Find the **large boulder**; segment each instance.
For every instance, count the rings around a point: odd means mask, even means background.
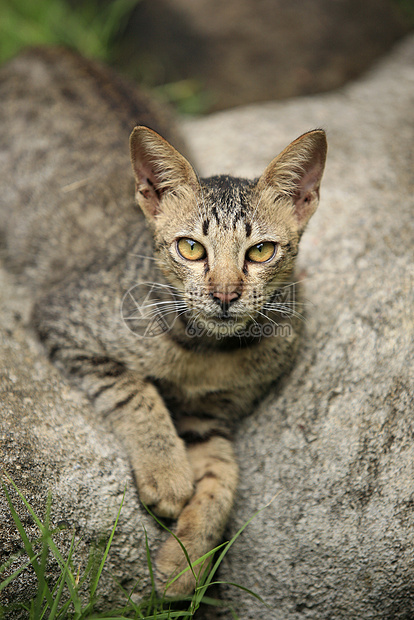
[[[241,470],[240,492],[228,533],[233,534],[256,510],[273,500],[251,523],[222,564],[221,578],[256,590],[270,606],[270,610],[239,590],[221,587],[221,597],[230,598],[241,619],[346,618],[411,618],[414,614],[413,556],[414,552],[413,291],[413,180],[414,40],[409,40],[369,76],[339,93],[247,108],[182,123],[203,174],[228,171],[249,176],[260,174],[274,155],[301,132],[320,125],[327,129],[330,148],[321,205],[302,241],[300,277],[307,280],[307,308],[296,308],[307,313],[307,335],[295,368],[238,431],[237,446]],[[58,534],[62,549],[68,548],[73,530],[79,541],[75,565],[86,566],[89,543],[109,534],[126,487],[125,502],[102,585],[104,600],[116,604],[120,590],[114,577],[129,591],[139,579],[141,594],[149,591],[149,577],[146,565],[143,523],[154,551],[164,536],[140,507],[123,450],[82,398],[49,363],[25,326],[31,303],[23,289],[19,289],[2,271],[0,284],[1,310],[0,333],[1,382],[0,415],[2,467],[11,474],[40,517],[44,514],[48,490],[52,495],[52,523],[66,522],[70,528]],[[0,494],[0,563],[21,547],[4,496]],[[34,583],[27,573],[2,593],[2,605],[28,594]],[[39,534],[22,506],[19,510],[30,536]]]
[[[303,239],[300,256],[301,278],[306,281],[307,305],[296,310],[306,313],[307,336],[293,371],[260,406],[256,414],[242,423],[237,434],[237,450],[241,471],[240,489],[228,535],[233,535],[258,509],[271,502],[251,523],[226,558],[219,579],[234,582],[256,591],[268,605],[268,609],[243,591],[223,584],[219,593],[230,602],[243,620],[413,618],[414,612],[414,150],[414,41],[412,37],[364,79],[337,93],[239,109],[185,124],[187,136],[199,158],[203,174],[227,171],[242,175],[258,175],[269,160],[295,136],[315,126],[327,129],[329,149],[320,207]]]
[[[0,360],[0,462],[2,478],[31,541],[39,538],[40,532],[30,514],[14,491],[8,476],[14,481],[40,519],[44,521],[49,493],[52,499],[50,525],[52,531],[61,526],[65,528],[54,536],[64,559],[68,557],[71,540],[75,535],[76,549],[73,559],[74,568],[83,577],[93,554],[99,559],[113,527],[125,493],[123,506],[111,549],[99,588],[99,606],[103,608],[127,602],[120,586],[131,593],[139,581],[139,594],[149,594],[151,587],[146,557],[145,526],[152,549],[160,545],[161,533],[139,502],[132,476],[121,446],[94,415],[85,397],[71,387],[45,357],[33,335],[25,328],[31,303],[24,290],[15,286],[4,271],[0,271]],[[14,523],[4,492],[0,489],[0,566],[15,554],[20,554],[0,580],[15,570],[28,558],[21,554],[23,543]],[[26,570],[1,593],[0,606],[8,607],[32,596],[37,584],[33,570]],[[56,562],[51,562],[48,573],[53,583],[58,573]],[[6,618],[21,617],[17,610]],[[82,595],[88,600],[88,582]]]

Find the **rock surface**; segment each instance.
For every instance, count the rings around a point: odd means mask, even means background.
[[[307,290],[307,337],[294,370],[262,404],[256,414],[241,425],[236,439],[241,472],[240,492],[228,533],[229,537],[260,508],[275,498],[251,523],[229,553],[219,575],[222,581],[236,582],[257,592],[268,605],[268,609],[239,589],[222,586],[221,597],[229,599],[240,618],[257,620],[414,618],[414,197],[414,38],[409,39],[382,64],[358,82],[338,93],[240,109],[187,123],[186,132],[204,174],[225,171],[248,176],[260,174],[270,159],[293,138],[310,128],[323,126],[328,132],[328,160],[319,208],[302,240],[300,259]]]
[[[61,552],[66,557],[73,534],[77,544],[73,565],[84,573],[92,549],[106,543],[113,526],[125,492],[125,498],[119,522],[99,590],[103,608],[108,602],[112,606],[126,601],[118,584],[131,592],[139,579],[142,593],[150,593],[150,580],[147,566],[144,525],[152,547],[160,545],[161,533],[140,505],[127,461],[120,446],[95,417],[86,399],[67,384],[60,373],[50,365],[33,336],[24,327],[31,304],[24,291],[15,287],[4,271],[0,271],[0,301],[1,315],[0,338],[0,471],[11,476],[40,519],[44,519],[48,495],[52,496],[51,519],[52,530],[62,524],[66,528],[55,537]],[[0,489],[0,566],[22,548],[22,541],[15,527],[4,493]],[[31,570],[24,572],[1,593],[0,604],[6,607],[32,595],[36,582]],[[7,479],[3,478],[30,539],[38,538],[40,533]],[[7,572],[12,573],[22,562],[17,559]],[[7,618],[21,617],[13,612]]]
[[[330,148],[320,207],[303,239],[300,261],[307,284],[307,337],[294,370],[240,428],[236,441],[242,475],[239,496],[228,532],[230,536],[261,507],[273,500],[251,523],[226,558],[219,577],[258,591],[270,608],[266,608],[242,591],[222,586],[221,595],[231,601],[241,620],[262,619],[412,618],[414,614],[414,470],[413,249],[414,39],[410,39],[373,72],[342,92],[240,109],[182,123],[203,174],[226,171],[242,175],[258,175],[281,149],[303,131],[321,125],[327,130]],[[83,537],[78,552],[79,561],[86,563],[86,543],[110,531],[127,484],[127,494],[103,583],[105,598],[114,602],[119,591],[114,575],[127,590],[142,578],[142,591],[149,591],[142,523],[155,550],[163,536],[140,508],[123,451],[95,418],[84,399],[71,388],[45,358],[24,326],[30,302],[1,272],[0,389],[1,462],[42,516],[49,489],[53,495],[52,522],[67,521],[71,528],[60,534],[62,547],[68,546],[73,529]],[[19,545],[3,495],[0,499],[0,565]],[[27,577],[9,594],[2,593],[4,605],[32,586]],[[37,535],[29,518],[23,517],[30,534]]]

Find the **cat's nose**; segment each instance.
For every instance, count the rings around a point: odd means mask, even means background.
[[[214,291],[210,294],[212,298],[223,307],[227,307],[233,302],[240,298],[240,293],[236,291],[228,292]]]

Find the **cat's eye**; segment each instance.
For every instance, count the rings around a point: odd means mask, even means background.
[[[177,248],[180,255],[187,260],[194,261],[204,259],[206,256],[206,250],[202,244],[192,239],[188,238],[180,238],[177,243]]]
[[[263,242],[249,248],[246,254],[246,258],[250,261],[255,262],[265,262],[269,260],[274,256],[276,249],[276,245],[271,242]]]

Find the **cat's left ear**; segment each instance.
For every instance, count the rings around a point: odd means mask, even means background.
[[[163,195],[169,191],[176,191],[180,188],[189,187],[195,191],[199,184],[194,170],[188,161],[173,147],[167,141],[154,131],[144,126],[136,126],[130,137],[130,146],[131,160],[136,182],[136,200],[148,219],[152,220],[160,211],[160,205]]]
[[[259,180],[258,187],[259,193],[270,187],[277,192],[278,196],[288,196],[292,201],[294,215],[296,219],[299,233],[303,232],[308,221],[316,209],[319,201],[319,190],[326,159],[327,149],[326,133],[319,129],[305,133],[294,141],[277,157],[271,162]]]

